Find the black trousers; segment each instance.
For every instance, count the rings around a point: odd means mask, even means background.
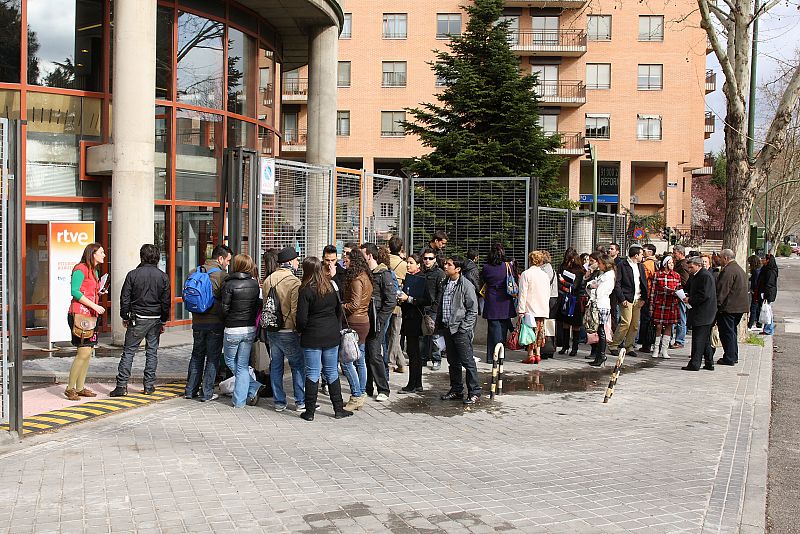
[[[384,345],[383,341],[384,337],[382,333],[376,333],[372,338],[368,338],[366,342],[366,347],[367,381],[365,390],[370,396],[374,393],[374,389],[377,389],[378,393],[390,394],[389,386],[386,374],[386,369],[383,356],[383,349]]]
[[[720,338],[724,352],[723,359],[729,363],[738,363],[738,352],[737,329],[744,313],[733,313],[719,312],[716,319],[719,331]]]
[[[480,395],[481,389],[478,377],[476,363],[473,356],[472,333],[461,331],[454,333],[445,328],[444,337],[447,349],[447,358],[449,370],[450,386],[450,391],[459,394],[463,393],[464,385],[462,378],[462,367],[465,371],[467,391],[468,395]]]
[[[423,338],[416,336],[406,336],[406,350],[409,361],[409,374],[407,388],[422,388],[422,372],[423,364],[420,345],[423,343]]]
[[[714,350],[711,344],[711,335],[712,325],[694,325],[692,332],[691,355],[689,366],[699,369],[704,359],[706,365],[714,366]]]

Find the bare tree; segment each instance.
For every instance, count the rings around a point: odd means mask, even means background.
[[[727,163],[727,184],[726,188],[727,206],[725,221],[724,245],[734,250],[740,263],[744,264],[748,246],[749,220],[755,197],[763,183],[766,171],[780,154],[784,144],[792,110],[796,105],[800,88],[800,71],[796,65],[786,71],[786,86],[778,101],[774,116],[769,124],[760,149],[751,162],[748,156],[747,105],[750,82],[752,23],[784,0],[765,0],[755,13],[754,0],[698,0],[703,26],[724,74],[723,92],[726,98],[725,139]]]

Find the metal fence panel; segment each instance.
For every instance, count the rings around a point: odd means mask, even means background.
[[[400,233],[400,219],[403,206],[402,198],[402,178],[398,177],[376,174],[367,172],[365,174],[363,215],[364,219],[364,241],[372,242],[380,246],[387,245],[390,238]]]
[[[410,226],[412,250],[417,251],[428,245],[432,232],[442,229],[448,233],[447,252],[453,254],[465,255],[467,248],[476,248],[482,257],[488,252],[491,245],[496,242],[504,243],[508,257],[516,259],[521,264],[526,264],[528,249],[530,189],[530,179],[525,177],[506,178],[414,178],[411,185],[412,205]]]
[[[362,191],[364,179],[363,171],[341,168],[336,168],[335,205],[335,243],[339,249],[347,242],[353,242],[360,243],[360,236],[362,225]]]
[[[560,264],[563,258],[564,252],[568,246],[570,237],[569,236],[571,229],[569,226],[569,210],[563,209],[543,207],[538,207],[538,219],[536,223],[538,226],[538,237],[535,249],[548,251],[550,253],[553,265],[556,266]]]

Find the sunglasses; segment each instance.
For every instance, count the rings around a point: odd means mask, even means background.
[[[423,259],[427,261],[430,261],[435,260],[435,257],[424,257]]]

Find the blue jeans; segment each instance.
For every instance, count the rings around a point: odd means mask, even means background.
[[[346,364],[342,364],[342,370],[350,386],[352,396],[359,397],[363,395],[365,391],[367,376],[365,348],[365,344],[359,344],[360,356],[357,361]]]
[[[748,322],[748,328],[752,328],[758,324],[760,324],[758,320],[759,318],[761,307],[761,301],[759,300],[753,301],[751,300],[749,317]]]
[[[687,329],[687,311],[685,303],[679,301],[679,322],[673,326],[674,343],[684,345]]]
[[[214,384],[219,366],[223,343],[223,327],[217,329],[193,329],[193,347],[188,369],[187,383],[185,390],[185,396],[189,397],[193,396],[202,383],[201,399],[208,400],[213,394]]]
[[[774,333],[774,322],[772,323],[764,324],[763,326],[763,330],[764,334],[769,335],[773,335]]]
[[[271,358],[270,371],[270,379],[273,392],[273,401],[275,405],[287,405],[286,396],[283,385],[284,373],[284,359],[288,360],[292,376],[294,398],[296,404],[304,404],[305,369],[304,356],[300,349],[298,333],[293,332],[267,332],[267,337],[269,344],[269,350]]]
[[[253,332],[246,334],[234,334],[224,333],[224,339],[223,350],[226,364],[235,375],[235,383],[232,398],[233,407],[241,407],[245,405],[246,400],[255,396],[262,384],[252,378],[249,373],[251,349],[257,335]]]
[[[497,320],[487,319],[487,345],[486,362],[491,363],[492,361],[494,349],[497,343],[504,343],[507,337],[508,333],[513,327],[511,319],[495,319]]]
[[[302,348],[305,364],[305,370],[306,378],[312,382],[318,382],[323,373],[328,384],[332,384],[339,379],[338,370],[338,345],[327,348]]]

